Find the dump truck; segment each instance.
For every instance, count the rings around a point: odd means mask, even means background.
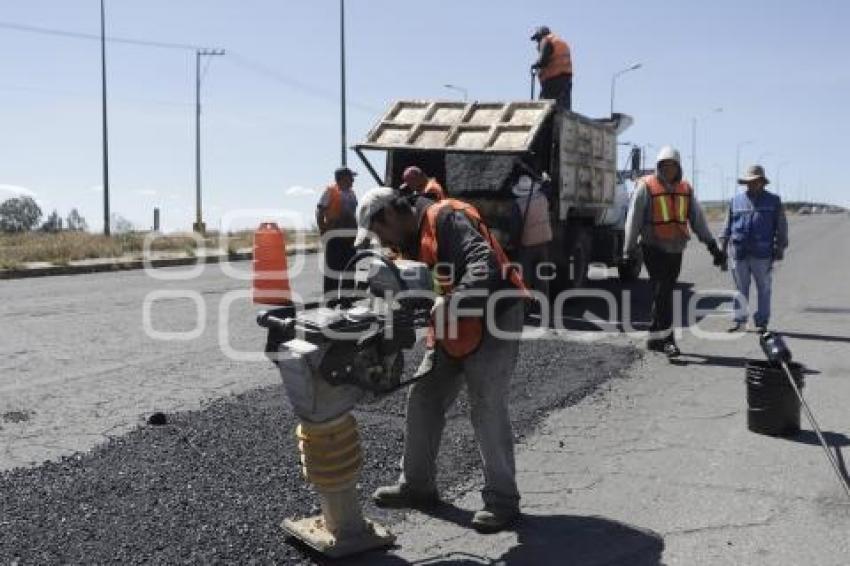
[[[620,113],[604,119],[592,119],[573,112],[556,108],[553,101],[478,102],[403,100],[394,102],[368,133],[365,140],[352,147],[377,183],[383,186],[400,187],[403,169],[414,164],[442,184],[450,197],[466,201],[477,207],[487,224],[511,257],[516,254],[509,236],[514,199],[511,186],[518,175],[524,172],[547,183],[554,237],[549,255],[556,267],[554,289],[587,285],[589,266],[593,263],[618,268],[622,281],[631,281],[638,277],[642,264],[640,258],[626,266],[621,262],[628,197],[624,179],[628,174],[617,168],[617,136],[632,124],[631,118]],[[375,152],[383,153],[383,176],[372,162]]]

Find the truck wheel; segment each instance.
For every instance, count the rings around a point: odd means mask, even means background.
[[[628,266],[618,265],[619,280],[623,283],[630,283],[636,281],[639,277],[643,267],[643,260],[642,253],[638,250],[632,262]]]
[[[588,271],[592,255],[592,239],[588,231],[583,228],[579,228],[571,232],[569,240],[570,244],[568,256],[569,262],[569,266],[570,287],[575,288],[581,288],[586,287]]]

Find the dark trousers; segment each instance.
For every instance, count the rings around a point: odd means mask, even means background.
[[[325,294],[332,293],[335,299],[341,277],[343,290],[354,288],[354,268],[350,265],[346,271],[346,266],[355,254],[353,238],[341,237],[327,237],[323,237],[324,256],[324,263],[323,286]]]
[[[643,259],[649,274],[652,297],[651,320],[650,330],[652,334],[651,339],[673,341],[673,293],[681,268],[683,254],[666,252],[654,246],[643,246]]]
[[[540,279],[538,275],[538,265],[542,263],[548,263],[550,260],[549,247],[549,242],[541,244],[522,247],[518,252],[518,258],[523,271],[523,278],[528,287],[543,294],[547,299],[549,295],[549,281]]]
[[[571,101],[572,79],[572,75],[560,75],[541,82],[541,90],[540,99],[550,99],[556,101],[556,106],[563,109],[571,110]]]

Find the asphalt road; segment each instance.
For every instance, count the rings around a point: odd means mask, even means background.
[[[259,353],[264,345],[264,331],[255,324],[256,307],[248,298],[250,262],[204,266],[191,278],[176,281],[159,278],[192,277],[194,268],[179,268],[40,278],[0,281],[0,407],[0,415],[11,414],[27,419],[25,423],[0,423],[0,470],[30,464],[88,449],[112,436],[119,435],[139,424],[143,416],[153,411],[172,411],[198,408],[202,401],[279,382],[278,376]],[[315,297],[319,288],[318,262],[321,255],[302,255],[303,268],[296,272],[297,263],[290,257],[293,291],[306,299]],[[254,361],[243,361],[237,352],[254,352]],[[160,333],[180,333],[188,340],[174,339]],[[145,325],[145,302],[149,304],[149,324]],[[237,351],[228,356],[222,347]]]
[[[455,501],[455,511],[432,517],[416,513],[394,526],[400,546],[386,562],[365,559],[363,564],[451,563],[456,564],[613,564],[766,566],[780,564],[847,566],[850,555],[850,504],[827,460],[807,419],[801,415],[801,432],[788,437],[770,437],[748,431],[744,362],[764,358],[754,332],[728,334],[728,305],[709,298],[702,301],[717,309],[699,323],[700,332],[687,327],[679,340],[684,356],[672,365],[660,354],[647,354],[627,371],[630,378],[611,382],[610,390],[551,414],[517,451],[518,478],[525,517],[515,531],[480,537],[469,531],[469,518],[480,502],[473,492]],[[783,334],[796,360],[807,368],[804,393],[846,478],[850,452],[850,350],[850,286],[846,282],[850,267],[850,217],[840,215],[791,218],[790,245],[785,261],[775,265],[772,328]],[[731,276],[714,268],[704,246],[692,245],[686,254],[679,290],[683,295],[731,288]],[[603,344],[640,344],[641,337],[619,334],[604,338]]]
[[[1,522],[17,534],[16,553],[0,557],[19,556],[22,548],[38,548],[41,562],[84,556],[106,556],[119,540],[121,557],[206,561],[216,558],[301,560],[280,544],[272,524],[282,516],[309,512],[313,501],[304,494],[298,475],[291,435],[292,418],[282,408],[277,372],[264,360],[230,359],[222,353],[220,329],[227,328],[237,350],[258,350],[264,336],[253,322],[255,308],[244,299],[233,303],[229,318],[218,313],[232,292],[245,291],[247,283],[224,276],[216,265],[189,283],[155,281],[142,272],[0,282],[0,440],[0,469],[28,466],[2,476]],[[775,323],[790,333],[795,351],[818,361],[818,368],[828,379],[846,373],[850,363],[846,349],[850,288],[844,283],[850,268],[850,223],[844,215],[791,219],[791,247],[785,263],[776,266]],[[601,345],[548,341],[526,346],[514,390],[519,436],[532,435],[537,421],[555,408],[572,404],[631,364],[634,339],[601,337]],[[209,313],[198,337],[182,343],[148,337],[142,326],[144,296],[159,289],[196,291]],[[368,450],[377,456],[363,474],[366,489],[393,476],[400,443],[401,399],[393,397],[360,412]],[[457,467],[445,479],[445,487],[463,490],[464,482],[475,481],[474,446],[462,419],[448,438],[445,458]],[[729,288],[729,277],[711,268],[709,255],[700,246],[686,254],[682,288]],[[151,312],[156,330],[189,331],[196,324],[197,310],[189,298],[158,303]],[[439,535],[415,522],[399,526],[408,559],[427,557]],[[141,428],[127,435],[152,410],[172,412],[204,408],[174,416],[175,427],[164,429]],[[306,295],[319,284],[315,263],[294,281],[295,291]],[[632,319],[645,319],[645,282],[632,288]],[[586,309],[605,315],[591,300],[572,307],[568,319],[576,330],[588,327],[579,319]],[[588,409],[601,414],[623,401],[601,397],[605,405]],[[93,453],[55,462],[61,457],[98,446]],[[206,402],[246,391],[234,401]],[[818,334],[800,320],[817,320]],[[629,509],[628,494],[617,500],[610,500]],[[578,339],[596,341],[602,334],[593,332]],[[655,374],[682,378],[663,367]],[[56,463],[33,466],[48,458]]]
[[[190,281],[161,282],[141,272],[16,281],[2,287],[5,293],[16,295],[3,302],[3,316],[13,324],[3,327],[3,370],[0,433],[6,472],[0,475],[0,562],[51,563],[119,561],[123,563],[312,562],[311,558],[284,542],[277,525],[282,518],[316,514],[316,498],[302,480],[294,434],[296,422],[283,395],[279,375],[260,351],[255,361],[229,356],[222,348],[221,328],[230,332],[234,349],[258,351],[264,344],[264,332],[254,324],[255,307],[243,299],[234,303],[225,317],[219,308],[246,288],[246,283],[226,277],[216,265]],[[632,347],[565,342],[552,335],[523,344],[512,387],[511,407],[517,442],[521,443],[550,411],[579,401],[631,365],[638,355]],[[363,494],[395,479],[403,439],[404,391],[360,406],[356,412],[367,457],[359,484]],[[449,499],[479,481],[480,465],[463,395],[449,414],[441,456],[440,490]],[[153,327],[159,332],[190,332],[201,305],[209,311],[199,336],[187,341],[159,340],[144,329],[145,298],[162,291],[199,293],[198,304],[187,298],[168,300],[150,310]],[[313,297],[319,280],[315,264],[293,280],[294,291]],[[169,426],[145,427],[143,419],[154,411],[167,412]],[[368,507],[370,515],[392,524],[401,516]],[[411,355],[408,374],[415,368],[419,349]],[[40,337],[51,335],[57,347]]]

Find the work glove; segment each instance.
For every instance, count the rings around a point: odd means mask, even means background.
[[[728,258],[727,254],[720,249],[715,241],[711,241],[707,246],[709,252],[710,252],[714,259],[713,264],[721,269],[721,271],[728,271]]]

